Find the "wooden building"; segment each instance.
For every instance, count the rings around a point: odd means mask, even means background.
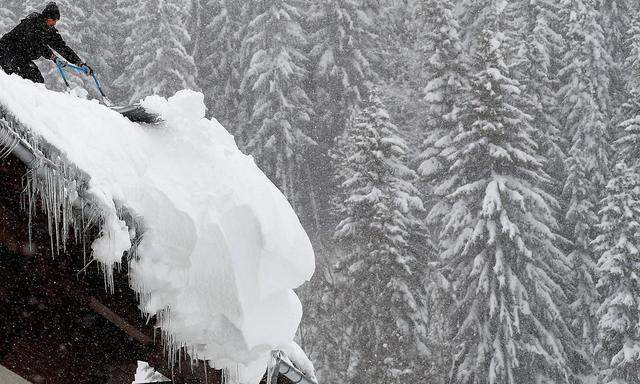
[[[0,365],[32,383],[61,384],[75,383],[110,384],[132,383],[138,360],[147,361],[165,376],[174,378],[175,383],[205,383],[202,365],[193,373],[187,362],[182,362],[182,367],[168,367],[158,333],[154,342],[154,319],[145,320],[137,307],[137,299],[128,285],[126,265],[115,275],[115,294],[107,293],[103,275],[96,265],[85,268],[86,243],[70,241],[66,251],[59,254],[52,253],[47,218],[43,213],[33,216],[31,226],[31,243],[29,239],[29,217],[21,207],[24,175],[29,171],[23,163],[12,155],[0,161]],[[208,371],[208,383],[220,383],[220,372]]]

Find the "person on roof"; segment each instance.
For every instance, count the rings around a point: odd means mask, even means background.
[[[60,12],[56,2],[49,2],[41,13],[32,13],[24,19],[12,30],[0,38],[0,67],[8,74],[16,74],[37,83],[44,83],[44,78],[33,61],[41,57],[56,61],[56,56],[53,51],[58,53],[69,62],[87,68],[92,75],[93,71],[65,42],[55,27],[60,17]]]

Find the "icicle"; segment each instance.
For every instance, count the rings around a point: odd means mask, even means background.
[[[125,223],[117,217],[115,207],[105,207],[102,212],[106,212],[102,221],[100,235],[91,245],[93,258],[100,262],[105,281],[105,289],[114,294],[114,272],[116,268],[119,270],[122,259],[124,253],[131,248],[131,242],[129,236],[129,231]]]
[[[33,253],[32,230],[32,226],[34,210],[34,203],[33,205],[34,197],[34,193],[31,180],[29,179],[27,182],[28,209],[28,227],[29,247],[29,251]]]
[[[103,213],[95,213],[95,209],[91,209],[89,220],[84,217],[87,213],[84,201],[79,205],[79,219],[74,211],[74,205],[78,200],[78,195],[76,177],[78,172],[64,164],[60,156],[56,156],[56,163],[47,160],[38,147],[37,138],[29,137],[31,148],[37,159],[23,181],[23,196],[21,200],[21,206],[28,216],[29,249],[33,252],[33,218],[36,213],[36,198],[40,201],[42,210],[46,217],[50,249],[52,258],[67,250],[67,242],[73,229],[75,243],[82,240],[83,248],[83,261],[85,266],[91,264],[87,261],[86,248],[86,231]],[[104,224],[111,225],[105,233],[106,241],[113,240],[113,254],[118,255],[118,248],[124,247],[123,236],[118,225],[117,215],[113,214],[107,222],[103,217],[100,221]],[[110,260],[107,256],[104,260],[108,261],[99,267],[105,277],[106,289],[113,293],[113,273],[115,268],[121,269],[120,260],[114,261],[115,255]],[[129,229],[126,233],[126,239],[129,240]],[[118,212],[124,212],[121,207]]]
[[[277,382],[273,383],[273,376],[274,370],[276,366],[276,360],[274,354],[271,354],[269,360],[267,367],[267,372],[266,383],[268,384],[277,384]]]
[[[11,128],[10,130],[10,123],[6,120],[4,118],[0,118],[0,126],[7,128],[0,131],[0,160],[3,159],[11,154],[20,142],[19,138]]]

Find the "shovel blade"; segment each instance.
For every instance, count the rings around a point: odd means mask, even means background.
[[[158,123],[161,121],[160,117],[156,114],[148,111],[140,105],[133,105],[129,106],[124,106],[120,107],[114,106],[109,108],[121,114],[133,122],[139,123],[154,124]]]

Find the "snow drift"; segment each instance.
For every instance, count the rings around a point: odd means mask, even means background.
[[[121,263],[123,251],[131,251],[130,272],[131,287],[140,295],[140,308],[144,313],[157,316],[166,341],[171,349],[186,347],[192,358],[209,360],[214,367],[225,369],[241,383],[257,383],[267,367],[271,349],[290,349],[303,310],[293,290],[311,277],[314,270],[314,256],[309,240],[287,200],[256,166],[252,158],[239,151],[232,136],[215,120],[206,119],[202,94],[183,90],[170,98],[150,97],[143,101],[144,106],[159,114],[165,123],[154,126],[138,126],[93,100],[85,100],[73,94],[56,93],[15,76],[8,76],[0,71],[0,105],[39,141],[58,149],[64,163],[71,164],[89,176],[88,193],[100,208],[102,219],[101,236],[92,244],[93,256],[108,272]],[[123,211],[135,219],[136,227],[122,219]]]

